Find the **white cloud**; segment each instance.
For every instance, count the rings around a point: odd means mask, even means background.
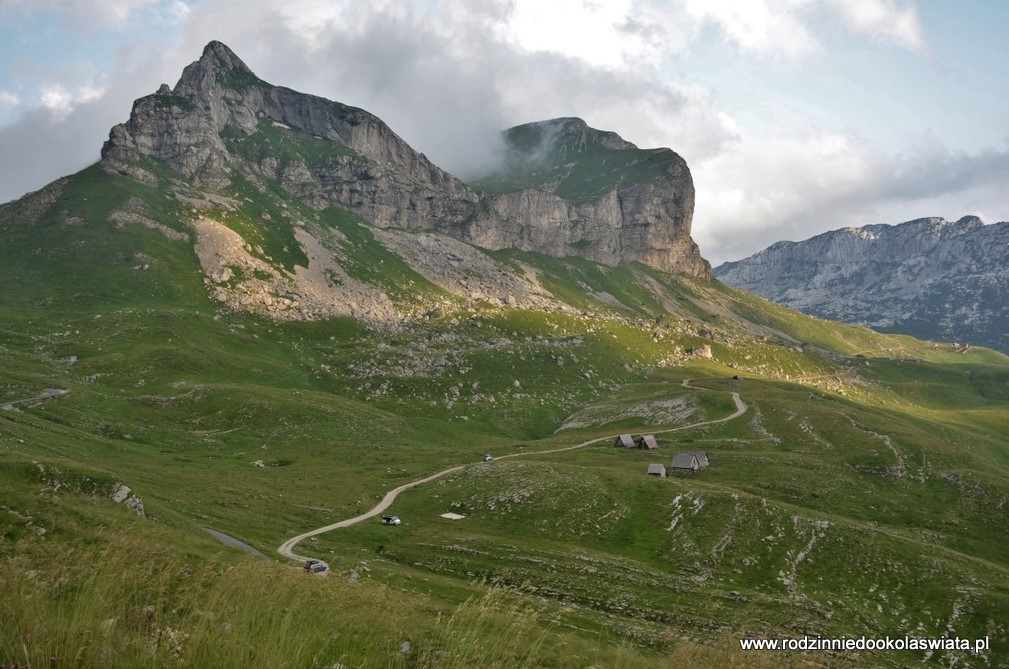
[[[41,106],[53,114],[56,118],[63,119],[79,104],[89,103],[99,99],[106,93],[104,88],[88,86],[82,86],[71,92],[60,84],[45,87],[40,96],[39,102]]]
[[[923,51],[926,47],[924,32],[916,8],[913,4],[901,3],[890,0],[827,0],[827,4],[845,20],[854,31],[886,40],[913,51]]]
[[[461,175],[477,173],[499,149],[499,132],[512,125],[559,116],[581,116],[595,126],[613,130],[644,146],[670,145],[687,156],[712,154],[733,136],[719,112],[707,87],[664,82],[653,67],[630,68],[594,64],[577,55],[553,49],[530,49],[512,40],[513,5],[497,0],[446,3],[435,10],[394,2],[375,5],[318,3],[313,0],[295,0],[279,13],[273,5],[226,1],[195,6],[186,41],[194,54],[211,37],[228,44],[265,79],[368,109],[386,121],[394,130],[446,169]],[[612,13],[602,12],[599,26],[617,33],[631,32],[652,43],[665,34],[650,29],[667,13],[635,9],[629,2]],[[207,26],[228,26],[223,35]],[[575,41],[564,48],[569,51],[579,48]],[[629,11],[639,23],[631,25]]]
[[[721,29],[728,40],[738,45],[743,51],[767,54],[779,54],[789,57],[796,57],[818,49],[820,45],[797,13],[805,3],[799,0],[722,0],[715,2],[708,0],[686,0],[687,11],[697,20],[714,23]]]
[[[290,31],[302,35],[308,46],[316,47],[318,40],[324,38],[329,24],[340,23],[349,29],[355,22],[352,13],[354,9],[345,2],[328,2],[324,0],[293,0],[289,2],[275,4],[272,9]],[[249,7],[257,13],[262,13],[262,9]],[[371,7],[377,10],[377,3]]]
[[[828,132],[807,127],[798,130],[761,135],[748,135],[712,159],[691,165],[698,193],[693,233],[703,252],[715,264],[749,255],[779,240],[804,239],[829,229],[872,223],[897,223],[919,217],[936,215],[954,219],[982,208],[1005,216],[1004,185],[1009,178],[1009,150],[992,150],[975,153],[949,150],[933,133],[920,136],[899,155],[885,155],[857,135]]]
[[[17,107],[20,103],[19,97],[15,94],[6,90],[0,90],[0,105],[7,107]]]
[[[100,149],[112,126],[128,118],[132,101],[144,94],[152,93],[167,71],[177,78],[182,63],[175,62],[165,63],[161,49],[123,48],[116,56],[114,69],[99,87],[93,84],[81,87],[51,85],[47,88],[49,107],[42,104],[41,98],[24,99],[9,123],[0,126],[0,156],[18,156],[17,161],[6,161],[0,168],[0,201],[5,201],[41,187],[52,180],[80,169],[98,159]]]
[[[746,135],[734,146],[710,160],[694,164],[693,169],[699,194],[695,219],[697,232],[704,241],[721,245],[743,243],[739,233],[750,235],[764,233],[778,227],[772,234],[780,236],[789,223],[805,217],[816,217],[820,211],[857,194],[860,189],[877,177],[883,159],[853,137],[807,129],[803,131],[756,136]]]
[[[824,25],[839,17],[853,33],[866,35],[894,43],[909,50],[922,52],[927,48],[923,29],[915,5],[891,0],[718,0],[684,0],[686,9],[696,21],[713,23],[721,30],[728,41],[735,44],[744,52],[795,58],[820,50],[822,46],[816,35]],[[827,11],[818,14],[819,8]]]
[[[53,86],[43,90],[40,100],[41,106],[58,115],[65,115],[72,110],[72,95],[61,86]]]
[[[592,2],[585,0],[556,0],[548,3],[537,0],[515,0],[512,4],[513,10],[499,28],[500,35],[510,42],[525,50],[551,52],[574,58],[595,67],[622,68],[630,65],[655,64],[660,60],[662,53],[676,47],[677,41],[663,40],[677,24],[673,17],[667,15],[676,7],[668,4],[664,11],[632,0],[611,0],[604,2]]]
[[[165,9],[165,16],[173,23],[181,23],[187,19],[191,11],[191,9],[187,3],[180,0],[173,0]]]

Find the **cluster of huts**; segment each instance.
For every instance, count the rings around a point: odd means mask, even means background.
[[[674,454],[671,464],[669,468],[660,463],[651,463],[648,467],[648,475],[665,478],[668,473],[692,473],[708,467],[709,460],[706,452],[696,451],[682,452]]]
[[[614,447],[621,448],[652,450],[658,448],[658,443],[654,435],[650,434],[642,435],[635,440],[630,434],[622,434],[617,437]]]
[[[648,475],[665,478],[668,473],[692,473],[709,466],[709,461],[707,453],[702,451],[688,451],[675,453],[669,468],[660,463],[652,463],[648,465]],[[658,449],[658,443],[654,435],[646,434],[635,439],[629,434],[622,434],[617,437],[615,444],[616,448],[651,450]]]

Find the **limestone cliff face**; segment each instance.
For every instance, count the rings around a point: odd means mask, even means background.
[[[477,245],[492,249],[513,248],[539,252],[558,257],[579,256],[604,264],[613,265],[636,261],[670,272],[679,272],[710,278],[710,268],[691,239],[689,216],[660,189],[647,184],[619,191],[615,189],[591,203],[574,204],[549,192],[531,189],[493,196],[489,200],[489,212],[468,225],[465,234],[466,239]]]
[[[490,248],[517,248],[560,256],[579,256],[610,265],[639,261],[665,271],[708,277],[711,269],[690,237],[695,192],[687,163],[670,149],[641,150],[613,133],[592,129],[580,119],[564,118],[516,127],[505,133],[511,152],[503,169],[475,183],[488,197],[487,212],[468,225],[465,233],[473,243]]]
[[[977,217],[967,216],[953,223],[936,217],[913,220],[896,226],[876,225],[831,231],[802,242],[780,242],[742,261],[726,263],[715,269],[715,275],[721,280],[792,308],[822,317],[861,324],[889,332],[901,332],[927,339],[984,344],[1009,353],[1009,223],[985,225]]]
[[[157,93],[137,100],[128,121],[113,128],[102,152],[105,167],[143,178],[143,159],[151,156],[208,190],[224,188],[239,174],[260,184],[275,183],[319,210],[338,203],[376,227],[440,232],[489,249],[514,248],[562,257],[579,256],[610,265],[639,261],[663,270],[708,277],[710,268],[689,236],[695,191],[684,159],[667,149],[643,151],[614,134],[593,130],[578,119],[560,119],[511,129],[514,149],[498,188],[469,187],[414,150],[379,119],[366,111],[263,82],[226,45],[211,41],[198,61],[186,67],[174,89],[164,84]],[[543,180],[543,160],[547,160],[550,179]]]

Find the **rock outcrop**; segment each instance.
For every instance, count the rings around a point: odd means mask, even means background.
[[[145,517],[145,511],[142,499],[138,496],[127,486],[123,483],[118,481],[113,484],[110,499],[117,504],[121,504],[141,517]]]
[[[231,171],[248,172],[262,180],[278,182],[296,196],[321,209],[333,203],[347,204],[372,225],[413,229],[438,229],[464,219],[476,210],[477,196],[460,181],[438,168],[389,129],[380,119],[362,110],[266,83],[258,78],[230,49],[220,42],[210,42],[199,60],[186,67],[174,90],[162,85],[158,92],[135,102],[129,122],[115,126],[101,152],[104,161],[115,168],[147,155],[158,159],[184,176],[215,189],[229,183]],[[276,153],[255,145],[271,141],[271,134],[314,150],[316,161]]]
[[[580,118],[562,118],[515,127],[505,133],[510,153],[502,169],[474,184],[488,193],[487,213],[467,225],[466,234],[471,242],[492,249],[515,248],[558,256],[579,256],[611,266],[636,261],[667,271],[710,277],[710,268],[689,235],[694,204],[694,187],[688,166],[681,157],[669,149],[642,150],[613,133],[592,129]]]
[[[728,284],[756,293],[779,304],[821,317],[866,325],[885,332],[907,333],[923,339],[981,344],[1009,353],[1009,222],[985,225],[975,216],[966,216],[953,223],[937,217],[913,220],[899,225],[875,225],[831,231],[802,242],[779,242],[748,258],[716,267],[715,276]]]
[[[562,257],[579,256],[610,265],[639,261],[663,270],[708,277],[711,270],[690,237],[694,190],[687,163],[669,149],[641,150],[614,134],[594,130],[578,119],[561,119],[515,128],[506,133],[512,141],[534,136],[537,144],[511,142],[514,150],[504,170],[509,178],[488,189],[494,175],[472,189],[413,149],[378,118],[366,111],[263,82],[224,43],[210,42],[199,60],[186,67],[174,89],[164,85],[155,93],[135,101],[129,121],[114,127],[101,152],[105,168],[141,179],[151,178],[144,161],[152,157],[201,187],[213,191],[233,184],[236,174],[260,184],[275,183],[318,210],[339,204],[375,227],[436,232],[491,249],[514,248]],[[549,162],[550,179],[541,179],[544,159]]]

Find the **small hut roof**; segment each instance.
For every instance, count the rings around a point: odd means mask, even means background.
[[[666,469],[664,465],[660,463],[653,463],[648,465],[648,474],[653,475],[666,476]]]
[[[700,466],[695,455],[691,453],[678,453],[674,455],[671,465],[672,469],[687,470],[696,470]]]
[[[689,452],[689,454],[694,456],[697,460],[699,468],[704,468],[709,466],[709,461],[708,456],[706,452]]]
[[[639,448],[648,449],[658,449],[658,444],[656,438],[651,434],[646,434],[641,436],[637,443]]]
[[[615,447],[622,448],[634,448],[634,442],[630,434],[622,434],[617,437],[615,444]]]

